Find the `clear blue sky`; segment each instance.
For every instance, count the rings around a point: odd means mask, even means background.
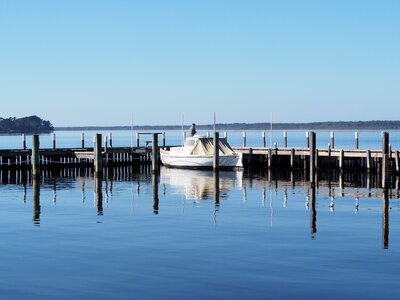
[[[158,1],[71,1],[40,1],[0,0],[0,117],[36,115],[49,120],[56,126],[81,125],[129,125],[132,111],[135,124],[180,124],[183,113],[186,123],[212,123],[214,110],[219,122],[267,122],[271,112],[275,122],[300,122],[334,120],[400,119],[400,1],[333,0],[269,1],[244,0]]]

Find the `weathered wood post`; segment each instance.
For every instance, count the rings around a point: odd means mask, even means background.
[[[382,132],[382,187],[385,188],[387,187],[389,176],[389,133],[387,132]]]
[[[370,171],[371,167],[371,151],[368,149],[366,153],[366,158],[367,170]]]
[[[213,165],[213,169],[214,171],[218,171],[219,169],[219,132],[215,131],[217,132],[214,132],[214,138],[213,142],[214,148]]]
[[[102,139],[102,134],[97,134],[95,135],[94,150],[94,165],[95,177],[101,177],[102,175],[102,153],[101,149]]]
[[[24,133],[22,136],[22,147],[25,151],[27,149],[26,142],[26,136]]]
[[[165,132],[162,132],[162,147],[165,147],[166,145],[166,136]]]
[[[310,181],[313,185],[315,182],[315,171],[316,145],[316,135],[313,131],[309,133],[310,141]]]
[[[247,142],[246,139],[246,133],[247,132],[243,131],[242,135],[243,143],[242,141],[243,147],[246,147]]]
[[[225,131],[223,136],[225,140],[226,139],[228,138],[228,135],[226,131]]]
[[[306,135],[306,148],[310,148],[310,144],[309,133],[307,130]]]
[[[399,152],[397,149],[395,152],[395,164],[396,172],[398,173],[400,172],[399,159]]]
[[[266,132],[262,131],[262,146],[265,147],[266,147],[266,138],[265,133]]]
[[[113,147],[113,141],[112,134],[110,131],[109,136],[109,146],[112,147]]]
[[[335,148],[335,144],[334,139],[335,141],[334,137],[334,133],[335,132],[331,131],[330,136],[330,140],[331,148],[334,149]]]
[[[52,138],[52,147],[54,151],[56,148],[56,135],[57,134],[53,133]]]
[[[253,154],[253,149],[251,146],[249,149],[248,162],[249,169],[250,168],[252,168]]]
[[[39,135],[35,134],[33,135],[32,136],[32,176],[33,178],[37,178],[40,177],[40,149],[39,151],[40,144],[39,139]]]
[[[270,148],[268,148],[268,168],[271,168],[272,164],[272,149]]]
[[[359,149],[359,135],[357,130],[355,133],[355,149]]]
[[[108,137],[106,136],[104,136],[104,152],[107,152],[108,144]]]
[[[83,133],[81,133],[81,148],[85,148],[85,134]]]
[[[287,132],[285,131],[283,132],[284,144],[284,148],[287,148]]]
[[[158,135],[157,133],[153,133],[152,136],[152,173],[154,174],[158,174],[159,170],[159,166],[158,151]]]
[[[136,132],[136,147],[139,147],[140,143],[139,132]]]
[[[344,150],[342,149],[340,149],[339,162],[339,168],[342,170],[344,167]]]
[[[290,161],[290,167],[293,168],[294,166],[294,158],[295,152],[294,148],[291,148]]]

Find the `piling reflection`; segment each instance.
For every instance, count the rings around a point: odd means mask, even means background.
[[[153,175],[152,173],[152,189],[153,203],[152,205],[154,214],[158,214],[159,212],[159,200],[158,189],[158,185],[159,179],[158,181],[158,176],[155,172]]]
[[[39,226],[40,224],[40,215],[41,211],[40,202],[40,180],[37,178],[33,178],[32,181],[32,209],[33,213],[32,218],[33,224]]]
[[[97,176],[96,175],[94,180],[95,182],[95,188],[94,186],[95,194],[95,204],[97,212],[97,215],[103,215],[103,201],[102,182],[102,178]]]
[[[389,193],[388,188],[384,188],[383,190],[382,201],[382,246],[384,249],[388,249],[389,245]]]
[[[316,191],[315,184],[311,183],[310,186],[310,196],[309,200],[310,218],[310,228],[311,238],[314,239],[315,237],[315,233],[317,232],[316,219],[316,213],[317,215],[316,208]]]

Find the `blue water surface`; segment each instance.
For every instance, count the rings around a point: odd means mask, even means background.
[[[394,195],[389,201],[389,237],[384,237],[383,206],[384,200],[379,189],[371,190],[356,187],[330,188],[321,183],[316,191],[315,215],[312,211],[310,185],[305,182],[276,181],[261,175],[249,177],[241,172],[221,172],[217,180],[212,172],[163,169],[158,177],[145,172],[128,174],[113,180],[105,178],[97,182],[92,176],[43,177],[33,192],[31,184],[4,182],[0,186],[0,237],[0,299],[311,299],[398,299],[400,295],[400,229],[400,204]]]

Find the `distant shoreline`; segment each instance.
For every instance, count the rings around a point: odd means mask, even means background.
[[[341,121],[333,122],[330,121],[326,122],[294,123],[273,123],[272,125],[273,129],[284,130],[365,130],[389,130],[400,129],[400,121]],[[268,123],[228,123],[224,124],[216,124],[217,130],[269,130],[271,125]],[[71,126],[69,127],[55,127],[54,130],[72,131],[103,130],[130,130],[132,126]],[[133,126],[132,129],[136,131],[139,130],[181,130],[183,125],[144,125],[142,126]],[[206,129],[210,130],[214,128],[213,124],[200,125],[200,124],[195,127],[202,130]],[[184,128],[188,129],[191,125],[185,125]]]

